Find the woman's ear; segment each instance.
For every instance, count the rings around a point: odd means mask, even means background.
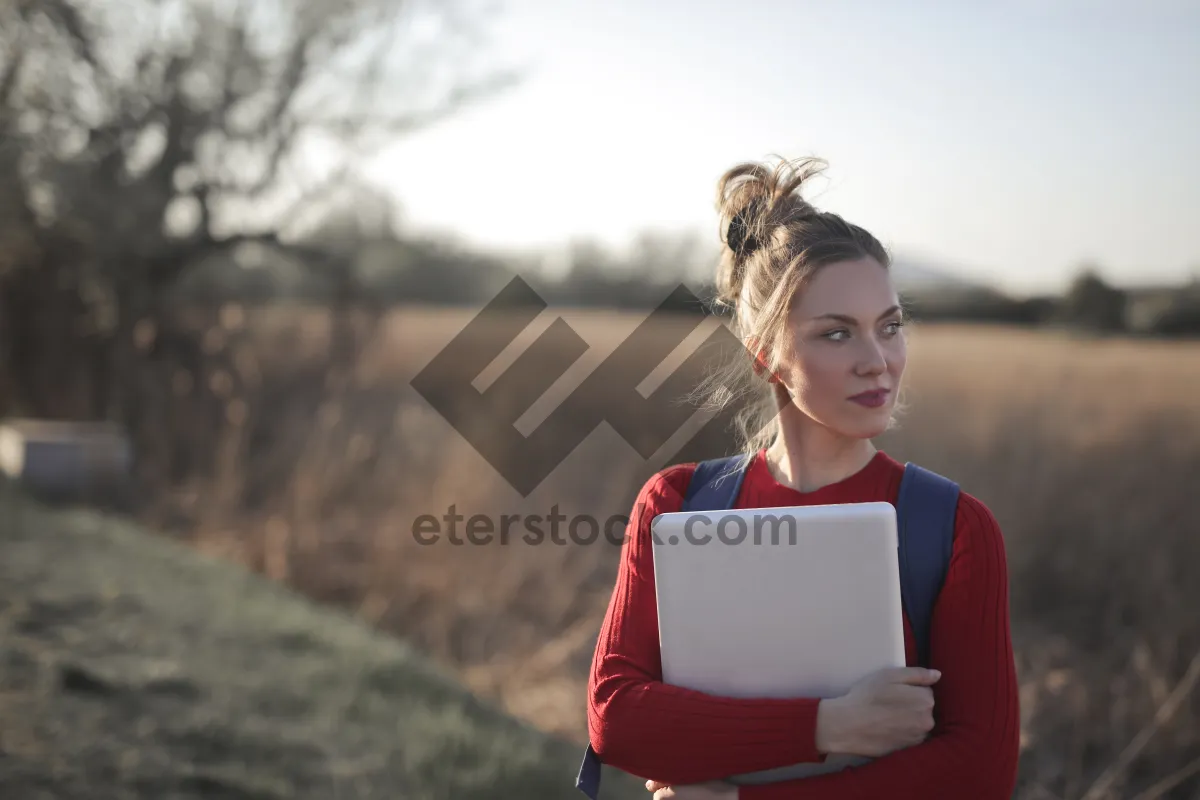
[[[753,370],[756,375],[761,376],[765,373],[770,374],[768,379],[770,383],[779,383],[779,378],[770,368],[765,349],[759,347],[759,339],[750,336],[746,343],[747,348],[753,360]]]

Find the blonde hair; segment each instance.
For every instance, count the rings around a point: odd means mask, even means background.
[[[732,359],[707,375],[694,394],[704,407],[719,411],[749,394],[753,399],[735,417],[740,448],[746,461],[759,450],[770,446],[778,434],[778,412],[791,399],[785,387],[768,381],[754,372],[755,355],[761,351],[765,356],[763,367],[774,372],[779,367],[791,303],[819,268],[832,263],[869,257],[889,269],[891,257],[873,234],[833,213],[820,211],[801,196],[801,188],[828,165],[820,158],[806,158],[774,164],[748,162],[732,167],[719,179],[716,202],[723,248],[716,276],[716,303],[732,311],[732,330],[750,349],[738,348]]]

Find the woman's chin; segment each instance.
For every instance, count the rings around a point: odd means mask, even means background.
[[[848,438],[867,439],[878,437],[889,430],[891,423],[891,415],[892,409],[888,407],[867,415],[855,415],[855,418],[843,420],[836,428],[840,434]]]

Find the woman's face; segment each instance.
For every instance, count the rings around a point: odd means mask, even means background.
[[[791,307],[778,376],[784,381],[800,410],[824,427],[847,437],[872,438],[887,430],[906,361],[906,342],[901,326],[903,318],[889,272],[872,258],[830,264],[818,269]]]

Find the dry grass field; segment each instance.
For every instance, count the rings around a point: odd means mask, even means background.
[[[675,459],[691,425],[647,459],[602,424],[529,497],[522,497],[413,390],[408,381],[467,323],[467,312],[415,309],[389,314],[363,342],[350,371],[330,387],[329,319],[317,313],[281,310],[226,315],[208,347],[229,365],[207,376],[208,393],[175,380],[176,410],[160,419],[163,463],[212,449],[211,473],[158,500],[144,515],[156,527],[355,613],[381,629],[406,637],[483,695],[543,729],[583,742],[585,681],[594,641],[615,573],[619,551],[602,538],[593,545],[542,543],[419,544],[412,525],[422,514],[590,514],[601,519],[626,513],[646,477]],[[1200,344],[1085,339],[1055,333],[966,326],[912,328],[906,413],[878,444],[890,453],[952,476],[991,507],[1006,533],[1021,684],[1024,738],[1019,798],[1196,797],[1200,784],[1200,611],[1200,506]],[[524,342],[561,313],[592,348],[517,425],[533,428],[638,323],[637,315],[561,310],[540,317]],[[702,453],[720,454],[729,442],[711,431],[695,444]],[[668,423],[649,417],[643,421],[651,433]]]

